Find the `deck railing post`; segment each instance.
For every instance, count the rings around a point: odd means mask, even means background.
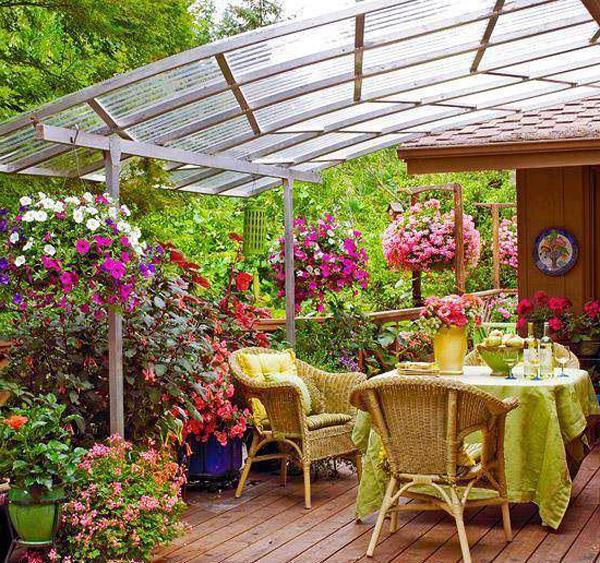
[[[283,178],[284,196],[284,212],[285,234],[285,285],[286,307],[286,328],[287,340],[293,348],[296,343],[295,304],[295,282],[294,259],[293,210],[293,194],[294,182],[293,177]]]
[[[123,352],[122,319],[121,315],[110,309],[108,313],[109,332],[108,336],[109,356],[109,397],[110,419],[110,433],[124,436],[124,397],[123,374]],[[121,153],[120,138],[116,135],[109,137],[109,150],[104,152],[106,184],[110,194],[118,203],[119,197],[119,180]]]

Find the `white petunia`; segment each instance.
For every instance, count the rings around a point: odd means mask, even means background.
[[[77,197],[71,196],[69,196],[65,198],[65,202],[71,204],[78,204],[80,203],[80,199]]]
[[[100,222],[94,218],[90,218],[86,223],[86,226],[89,230],[94,231],[100,227]]]
[[[44,211],[42,210],[38,210],[40,211],[35,212],[35,220],[39,222],[45,222],[48,218],[48,214]]]
[[[112,220],[117,219],[118,215],[118,211],[116,207],[111,206],[108,210],[108,215]]]
[[[80,208],[74,210],[73,215],[73,220],[77,223],[79,224],[83,222],[84,218],[83,210]]]
[[[31,198],[27,196],[22,196],[19,201],[21,206],[28,206],[32,204],[32,200]]]
[[[98,210],[96,207],[90,206],[91,207],[86,207],[86,212],[91,215],[96,215],[98,214]]]
[[[15,259],[15,266],[19,267],[25,264],[26,260],[24,256],[22,254]]]
[[[33,243],[32,239],[29,239],[27,243],[24,245],[23,250],[26,251],[30,250],[32,248],[33,244]]]
[[[83,194],[83,198],[85,201],[89,203],[93,203],[95,200],[94,196],[89,192],[87,192]]]
[[[63,203],[61,202],[55,202],[53,209],[56,213],[62,213],[65,209],[65,207]]]
[[[42,200],[46,198],[47,196],[46,194],[42,192],[38,192],[38,196],[39,200]]]
[[[131,214],[130,210],[129,209],[126,205],[122,205],[121,208],[121,210],[125,216],[129,217]]]
[[[23,216],[22,220],[27,223],[29,223],[35,220],[35,218],[36,212],[32,211],[27,211]]]
[[[19,234],[16,232],[12,232],[9,238],[9,240],[12,244],[16,244],[19,240]]]
[[[117,224],[117,229],[122,233],[129,234],[131,231],[131,227],[128,222],[120,221]]]
[[[49,256],[53,256],[56,252],[56,251],[55,247],[49,244],[46,244],[43,248],[44,254],[45,254]]]

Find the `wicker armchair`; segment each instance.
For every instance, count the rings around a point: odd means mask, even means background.
[[[351,437],[356,411],[349,401],[350,392],[355,385],[365,380],[366,376],[360,373],[328,373],[315,368],[304,362],[296,360],[298,375],[305,380],[310,380],[324,396],[323,414],[305,415],[302,408],[299,389],[292,384],[285,382],[262,382],[246,375],[239,362],[239,355],[243,353],[260,354],[278,352],[264,348],[245,348],[233,353],[229,360],[235,382],[247,403],[252,399],[258,399],[264,405],[268,418],[266,423],[255,428],[252,441],[236,492],[236,497],[240,497],[253,462],[271,459],[281,459],[281,483],[285,486],[288,460],[293,457],[299,460],[303,468],[305,503],[307,510],[311,507],[310,472],[311,462],[332,457],[344,457],[352,459],[356,465],[359,479],[361,474],[361,454],[352,442]],[[283,446],[281,453],[262,455],[257,455],[264,446],[275,441]]]
[[[505,537],[509,542],[512,535],[504,469],[503,439],[506,414],[518,405],[517,399],[500,400],[474,387],[440,378],[421,376],[413,377],[374,378],[356,387],[351,394],[351,403],[362,410],[369,412],[375,430],[380,434],[387,457],[391,475],[367,552],[368,557],[373,555],[387,513],[391,514],[390,532],[396,531],[398,510],[428,510],[443,509],[455,519],[464,562],[471,562],[463,515],[465,507],[488,505],[501,505]],[[465,437],[475,431],[482,431],[481,457],[472,467],[461,466],[459,461]],[[489,498],[475,500],[466,500],[475,484],[479,494],[482,488]],[[402,495],[418,501],[400,505]]]

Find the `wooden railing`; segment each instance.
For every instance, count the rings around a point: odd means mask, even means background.
[[[417,307],[415,308],[410,308],[373,312],[366,313],[366,316],[371,319],[374,323],[382,324],[413,320],[419,317],[423,307]],[[285,326],[286,318],[274,318],[259,321],[255,326],[257,330],[264,332],[273,332]],[[491,289],[472,293],[471,295],[477,296],[484,300],[496,297],[501,294],[514,295],[517,291],[514,289]],[[329,316],[312,316],[310,317],[297,317],[295,321],[302,321],[325,322],[333,317]]]

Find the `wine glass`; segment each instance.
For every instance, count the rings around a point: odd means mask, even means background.
[[[561,367],[561,371],[559,375],[559,377],[568,377],[568,374],[565,373],[565,368],[570,359],[569,357],[569,353],[566,351],[560,351],[557,355],[556,353],[555,359],[559,364]]]
[[[532,368],[535,375],[530,379],[537,381],[542,379],[540,371],[541,366],[540,361],[539,353],[533,353],[530,358],[530,363]]]
[[[504,360],[508,367],[508,374],[506,378],[508,380],[514,380],[518,379],[514,376],[513,370],[519,360],[520,350],[518,349],[507,349],[504,356]]]

